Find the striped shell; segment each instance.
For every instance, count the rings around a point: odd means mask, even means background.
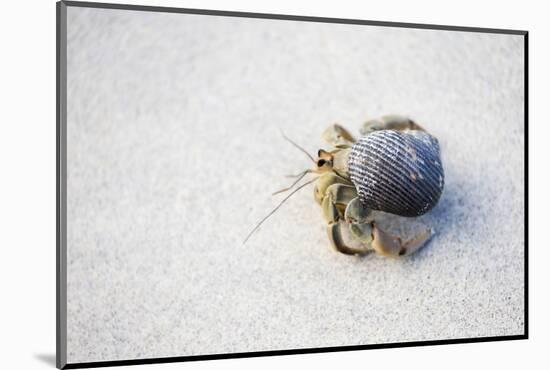
[[[444,185],[444,174],[440,156],[440,149],[437,139],[423,131],[406,131],[380,130],[362,137],[352,146],[348,161],[348,169],[350,177],[356,188],[360,199],[364,206],[370,209],[382,211],[402,216],[412,217],[422,215],[435,206],[441,195]]]

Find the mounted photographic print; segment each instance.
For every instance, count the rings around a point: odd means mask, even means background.
[[[57,5],[58,34],[57,93],[58,122],[57,253],[57,367],[69,368],[274,355],[527,338],[527,32],[358,20],[60,1]]]

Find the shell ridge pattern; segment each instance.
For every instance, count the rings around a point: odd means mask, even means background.
[[[387,201],[393,206],[397,209],[403,207],[402,202],[407,203],[407,208],[413,208],[414,204],[408,198],[400,199],[399,194],[400,194],[399,189],[392,188],[388,187],[383,183],[379,189],[380,191],[384,191],[387,195]],[[373,173],[367,172],[363,170],[358,170],[360,176],[368,177],[369,180],[373,182],[388,180],[388,178],[384,173],[377,179]],[[369,194],[370,196],[374,195],[374,191],[372,189],[368,189],[364,192]]]
[[[387,187],[385,182],[381,181],[381,188],[377,190],[388,195],[388,202],[396,204],[396,209],[402,208],[401,203],[394,203],[395,197],[390,197],[390,195],[401,194],[402,199],[396,198],[405,203],[414,210],[414,201],[411,201],[410,196],[406,191],[407,189],[403,188],[402,184],[404,179],[409,176],[410,172],[399,169],[397,170],[400,174],[399,178],[393,173],[387,173],[383,172],[376,175],[380,176],[380,180],[391,180],[387,177],[390,177],[393,183],[397,183],[400,187],[396,190],[390,187]],[[357,166],[357,171],[363,176],[368,176],[373,181],[375,181],[374,173],[369,173],[361,166]],[[386,165],[392,165],[388,161],[388,159],[383,156],[384,150],[376,150],[381,155],[376,156],[376,160],[382,162]],[[421,189],[420,190],[421,194],[424,196],[422,200],[429,203],[431,196]],[[378,140],[374,140],[370,149],[373,150],[377,149],[382,145]],[[364,163],[366,156],[362,153],[360,153],[360,157],[362,158]],[[402,198],[404,194],[406,198]]]
[[[362,137],[352,146],[348,162],[348,168],[350,177],[356,188],[361,202],[368,208],[404,216],[418,216],[433,208],[440,198],[444,184],[444,175],[441,163],[439,143],[434,137],[423,131],[409,131],[381,130]]]
[[[410,162],[405,162],[406,165],[409,164],[408,169],[410,170],[406,171],[405,172],[405,168],[400,168],[396,169],[397,171],[401,176],[403,178],[410,176],[410,174],[415,172],[419,172],[416,168],[412,168],[409,163]],[[371,150],[377,149],[378,153],[382,155],[384,154],[383,150],[378,150],[379,146],[377,142],[374,142],[372,146],[371,145]],[[426,200],[426,201],[430,199],[430,195],[422,189],[420,189],[421,193],[425,196]],[[386,165],[390,165],[391,167],[391,163],[387,159],[382,156],[381,161],[385,162]],[[426,175],[427,175],[425,171],[421,171]],[[358,171],[362,171],[359,168]],[[386,174],[382,174],[383,177]],[[403,182],[399,182],[400,185]],[[402,191],[406,189],[401,189]]]
[[[406,161],[402,163],[409,169],[409,173],[405,172],[405,168],[398,168],[398,170],[406,176],[410,175],[411,172],[420,172],[424,173],[425,177],[428,181],[433,178],[433,174],[430,167],[424,166],[418,166],[418,161]],[[410,143],[406,143],[402,140],[395,140],[394,135],[388,135],[388,141],[395,144],[400,146],[405,151],[409,153],[408,149],[411,148]],[[415,148],[415,156],[418,156],[418,151],[422,151],[426,149],[421,146],[419,148]],[[419,158],[418,159],[423,162],[423,160]],[[373,145],[376,146],[377,142]],[[435,181],[433,184],[435,185]]]

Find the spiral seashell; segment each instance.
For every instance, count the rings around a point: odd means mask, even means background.
[[[365,207],[407,217],[419,216],[427,212],[436,205],[442,193],[444,186],[444,173],[440,156],[440,149],[437,139],[425,132],[417,130],[406,131],[380,130],[362,137],[352,146],[348,160],[348,169],[350,177],[357,190],[359,198]]]

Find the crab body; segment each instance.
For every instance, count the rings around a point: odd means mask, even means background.
[[[313,196],[322,209],[330,242],[334,249],[344,254],[361,255],[374,251],[379,254],[394,257],[412,254],[426,244],[434,233],[432,229],[428,228],[406,241],[381,229],[378,225],[372,211],[377,210],[402,216],[412,217],[424,214],[436,205],[442,193],[444,185],[444,175],[438,141],[413,121],[403,116],[386,116],[366,122],[360,130],[362,136],[357,140],[344,128],[336,124],[332,125],[323,132],[322,137],[332,147],[328,150],[319,149],[316,160],[302,148],[285,136],[288,141],[305,153],[315,162],[315,167],[301,172],[291,186],[277,191],[274,195],[290,190],[308,174],[319,175],[297,187],[273,210],[256,225],[245,239],[243,243],[292,195],[309,184],[316,182]],[[347,225],[352,243],[345,240],[342,233],[342,225]]]
[[[444,176],[438,141],[421,127],[408,118],[400,116],[385,116],[380,119],[368,121],[361,129],[362,136],[357,140],[346,130],[338,125],[332,125],[322,135],[323,139],[333,146],[329,151],[319,150],[315,169],[311,171],[321,174],[313,192],[316,200],[321,206],[327,225],[329,239],[332,245],[337,251],[347,254],[363,254],[373,251],[383,255],[392,256],[408,255],[423,247],[433,234],[433,229],[427,229],[405,242],[399,237],[388,234],[378,227],[371,211],[377,210],[402,216],[412,217],[424,214],[436,205],[442,193],[444,185]],[[342,224],[347,225],[352,237],[360,245],[354,246],[344,241],[341,231]]]

